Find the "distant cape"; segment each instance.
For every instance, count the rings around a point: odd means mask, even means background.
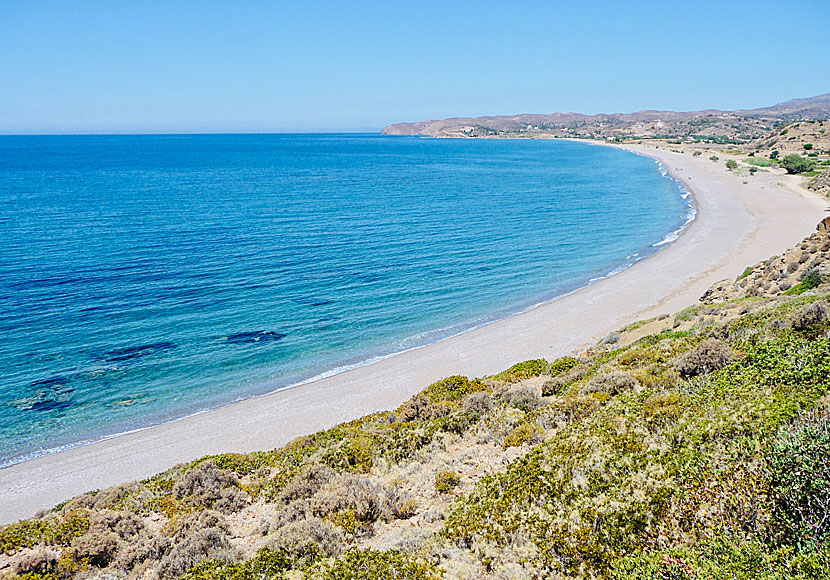
[[[694,135],[733,138],[754,138],[776,125],[802,120],[830,119],[830,93],[815,97],[789,100],[769,107],[745,110],[724,111],[716,109],[686,112],[647,110],[637,112],[589,115],[578,113],[524,114],[501,116],[461,117],[389,125],[381,132],[386,135],[418,135],[436,137],[460,137],[513,136],[572,136],[575,132],[581,136],[604,137],[616,135],[647,137]]]

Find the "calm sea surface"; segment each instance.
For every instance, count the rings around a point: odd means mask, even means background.
[[[214,136],[0,136],[0,465],[217,406],[440,339],[525,309],[620,269],[653,252],[687,221],[690,208],[684,190],[653,160],[615,149],[562,141],[498,140],[435,140],[367,135],[220,135]]]

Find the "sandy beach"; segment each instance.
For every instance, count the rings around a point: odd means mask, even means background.
[[[630,321],[679,310],[694,303],[716,281],[737,276],[747,266],[781,252],[810,234],[827,211],[827,200],[810,194],[798,185],[801,178],[763,171],[750,178],[727,172],[723,163],[647,147],[629,146],[629,150],[659,158],[666,168],[695,195],[698,215],[674,243],[618,275],[598,281],[567,296],[465,334],[395,356],[376,363],[298,387],[277,392],[104,441],[31,460],[0,470],[0,524],[27,517],[79,493],[149,476],[172,466],[207,454],[274,449],[292,439],[374,411],[394,408],[430,383],[451,374],[478,376],[495,373],[519,361],[534,358],[554,358],[581,350]]]

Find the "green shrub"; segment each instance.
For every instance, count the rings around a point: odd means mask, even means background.
[[[611,580],[714,580],[718,579],[741,580],[815,580],[826,577],[826,571],[830,566],[830,551],[815,552],[810,554],[800,554],[787,547],[771,547],[755,539],[749,541],[732,538],[723,538],[684,549],[668,551],[644,551],[621,558],[614,562],[610,575]]]
[[[734,170],[738,168],[738,164],[735,160],[729,159],[731,160],[727,160],[725,164],[727,169],[731,171],[732,170]]]
[[[551,376],[556,376],[568,371],[577,366],[578,360],[570,356],[565,356],[557,359],[550,365],[549,372]]]
[[[254,578],[268,580],[282,578],[283,573],[290,570],[296,561],[285,552],[263,548],[250,560],[234,564],[230,564],[221,560],[209,560],[199,563],[182,576],[180,580],[246,580]]]
[[[716,162],[719,160],[719,157],[715,155],[713,155],[709,157],[710,162],[711,161]]]
[[[777,150],[773,150],[770,154],[769,158],[772,160],[778,159],[779,155],[779,151]]]
[[[465,396],[472,393],[486,390],[486,386],[478,379],[470,380],[466,376],[454,375],[441,380],[427,387],[423,392],[434,402],[449,401],[454,402],[458,402]]]
[[[805,150],[812,150],[813,148],[813,144],[811,143],[806,143],[802,145]]]
[[[789,174],[798,174],[808,172],[812,170],[814,166],[813,162],[796,154],[792,154],[785,156],[781,162],[781,166],[785,168]]]
[[[38,520],[25,520],[11,524],[0,529],[0,553],[10,553],[20,548],[31,547],[40,543],[64,546],[69,546],[74,539],[87,533],[90,523],[86,513],[79,513],[71,512],[62,518],[53,518]]]
[[[823,281],[822,277],[816,269],[811,269],[804,275],[799,283],[784,292],[785,295],[799,295],[807,291],[815,288],[821,285]]]
[[[545,359],[534,359],[521,362],[514,365],[508,369],[492,377],[497,380],[509,382],[513,382],[541,375],[549,370],[551,365]]]
[[[326,562],[309,570],[303,578],[309,580],[385,580],[389,579],[400,580],[440,580],[441,574],[435,566],[398,551],[351,550],[332,562]]]
[[[540,428],[535,423],[525,422],[517,426],[504,440],[502,445],[504,449],[515,446],[519,447],[524,444],[528,443],[532,443],[534,439],[540,431]]]
[[[376,447],[372,438],[364,434],[356,434],[355,436],[346,438],[340,444],[329,449],[324,453],[322,461],[334,469],[358,473],[367,473],[373,466]]]
[[[447,493],[455,488],[460,482],[460,475],[453,471],[443,471],[436,474],[434,486],[439,493]]]
[[[773,442],[769,453],[768,466],[771,493],[775,508],[775,518],[780,523],[784,541],[796,543],[801,549],[812,550],[830,542],[830,419],[824,410],[806,413],[792,424],[782,429]]]
[[[753,272],[754,268],[753,266],[749,266],[736,278],[736,282],[747,277]]]

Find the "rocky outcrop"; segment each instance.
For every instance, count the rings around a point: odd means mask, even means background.
[[[699,300],[705,304],[720,303],[748,297],[773,296],[786,292],[803,281],[809,272],[815,271],[822,281],[830,281],[830,216],[818,224],[817,232],[780,256],[774,256],[748,269],[735,280],[721,280],[709,288]]]
[[[818,176],[808,185],[808,189],[816,192],[822,195],[830,196],[830,170],[823,172]],[[830,218],[826,218],[823,222],[827,222]],[[830,228],[829,224],[826,228]]]

